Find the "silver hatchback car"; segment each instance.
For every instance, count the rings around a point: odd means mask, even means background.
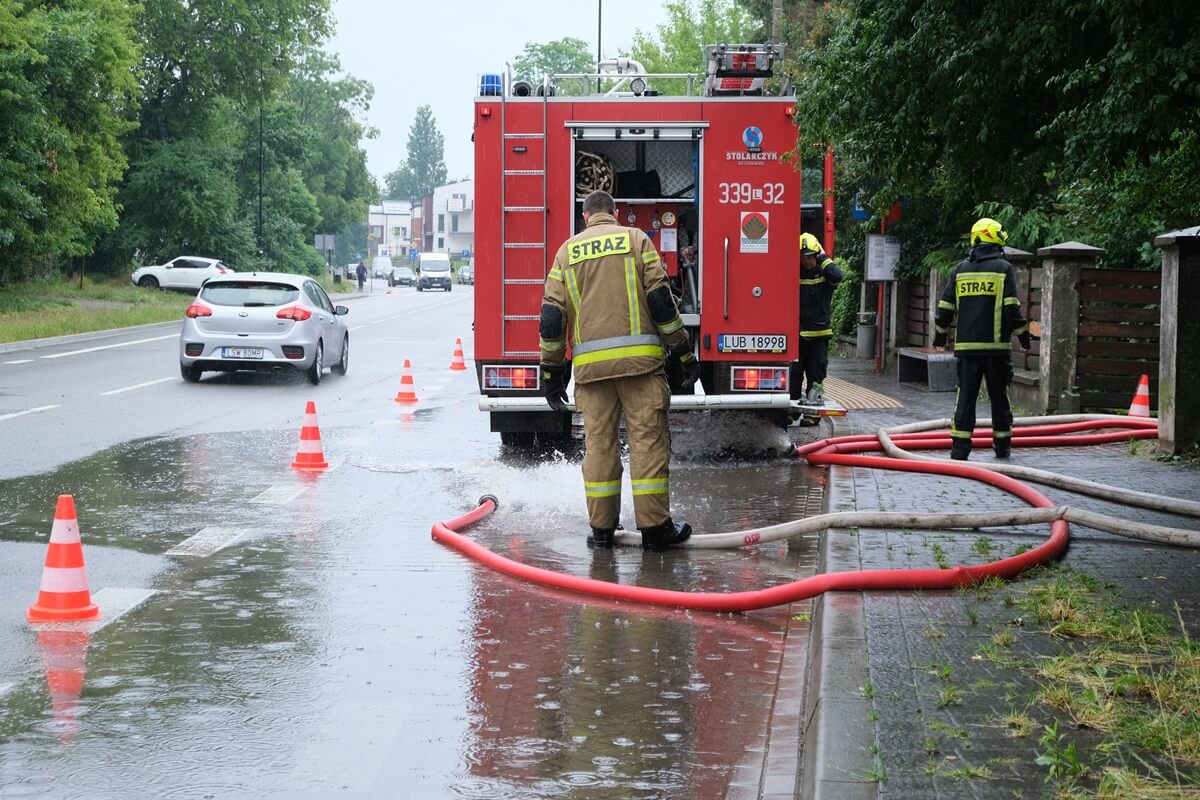
[[[349,351],[348,330],[343,318],[350,310],[344,306],[334,306],[323,288],[310,277],[294,274],[257,272],[233,274],[208,280],[186,312],[180,343],[181,374],[186,381],[197,382],[204,371],[264,370],[290,368],[305,372],[310,383],[318,385],[327,366],[343,376],[348,371]]]

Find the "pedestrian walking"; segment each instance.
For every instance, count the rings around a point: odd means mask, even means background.
[[[1010,456],[1013,418],[1007,392],[1013,373],[1011,358],[1011,337],[1016,334],[1024,351],[1030,350],[1031,342],[1028,326],[1021,312],[1011,265],[1004,257],[1003,247],[1008,236],[998,221],[983,217],[973,225],[970,236],[970,255],[956,267],[941,296],[935,318],[934,347],[945,347],[950,324],[957,314],[957,325],[954,348],[958,380],[956,403],[951,431],[952,442],[951,459],[966,461],[971,450],[971,439],[976,423],[976,403],[981,383],[986,383],[991,404],[994,454],[998,459]]]
[[[362,291],[368,276],[368,269],[363,261],[360,260],[356,269],[356,273],[358,284],[358,290]]]
[[[544,287],[539,326],[543,392],[552,410],[568,411],[566,389],[574,370],[576,407],[583,416],[586,439],[582,470],[590,526],[589,547],[611,548],[620,517],[622,465],[620,458],[619,427],[623,415],[630,449],[630,467],[636,520],[645,550],[660,551],[685,541],[692,533],[689,524],[677,524],[671,519],[669,491],[670,435],[668,425],[670,390],[663,366],[665,360],[682,373],[685,391],[691,389],[700,372],[657,251],[642,229],[622,227],[616,221],[614,200],[608,192],[594,191],[583,202],[584,230],[568,239],[558,250]],[[569,337],[572,360],[565,359]]]
[[[802,399],[811,404],[824,403],[823,384],[827,375],[829,343],[833,334],[831,326],[831,302],[836,287],[844,277],[836,263],[826,254],[815,236],[805,232],[799,239],[800,263],[800,326],[799,337],[800,361],[791,365],[789,380],[790,395],[793,400]]]

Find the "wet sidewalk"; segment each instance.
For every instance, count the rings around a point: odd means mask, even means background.
[[[800,798],[998,798],[1051,796],[1072,787],[1093,792],[1103,776],[1158,773],[1166,786],[1182,787],[1178,794],[1143,794],[1130,788],[1109,796],[1194,797],[1197,769],[1146,745],[1153,739],[1129,742],[1111,728],[1113,720],[1088,717],[1089,703],[1116,712],[1119,698],[1105,699],[1104,680],[1128,674],[1126,651],[1081,670],[1095,639],[1078,633],[1089,614],[1096,619],[1139,619],[1159,633],[1147,634],[1136,654],[1150,673],[1166,641],[1183,641],[1200,629],[1200,552],[1143,542],[1071,525],[1071,543],[1063,560],[1007,583],[960,591],[829,593],[815,601]],[[823,571],[949,567],[993,562],[1039,545],[1050,535],[1048,524],[980,531],[831,530],[822,545]],[[894,471],[832,467],[829,480],[828,510],[897,511],[976,511],[1022,507],[1023,502],[1002,491],[970,481]],[[1144,442],[1055,448],[1015,448],[1010,462],[1122,487],[1193,500],[1200,499],[1200,465],[1151,458],[1154,440]],[[955,394],[897,382],[894,370],[877,376],[870,361],[833,358],[829,376],[897,401],[898,407],[851,409],[844,433],[873,433],[879,428],[951,416]],[[1197,520],[1136,509],[1043,486],[1035,487],[1054,502],[1174,527],[1198,529]],[[987,401],[979,400],[979,427],[990,425]],[[1105,639],[1097,652],[1106,657],[1122,648]],[[991,449],[975,450],[972,462],[992,462]],[[1061,738],[1057,749],[1044,738],[1050,725]],[[1048,597],[1059,603],[1049,613],[1042,601]],[[1048,752],[1050,762],[1038,765],[1037,757]]]

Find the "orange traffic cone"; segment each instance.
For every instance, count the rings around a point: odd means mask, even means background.
[[[450,369],[456,371],[462,371],[467,369],[464,358],[464,354],[462,345],[461,338],[457,338]]]
[[[297,453],[295,459],[290,465],[294,468],[304,470],[320,470],[327,469],[329,465],[323,455],[319,429],[314,401],[307,402]]]
[[[1142,374],[1128,412],[1129,416],[1138,417],[1150,417],[1150,401],[1149,382],[1147,374]]]
[[[67,744],[80,727],[77,708],[83,689],[86,672],[86,655],[90,634],[85,630],[73,630],[46,628],[39,631],[38,640],[46,673],[52,709],[56,719],[55,730],[61,743]]]
[[[414,385],[410,361],[409,359],[405,359],[403,363],[403,368],[399,390],[394,399],[398,403],[415,403],[419,401],[414,390]]]
[[[37,602],[27,609],[27,619],[31,622],[48,622],[90,620],[100,618],[99,608],[92,602],[89,590],[73,496],[66,494],[59,495]]]

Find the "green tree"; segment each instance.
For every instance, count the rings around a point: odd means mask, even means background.
[[[797,68],[798,120],[805,139],[835,144],[845,187],[869,187],[875,208],[884,209],[898,196],[911,200],[899,232],[906,237],[905,266],[916,268],[926,252],[962,252],[961,237],[978,214],[993,210],[1007,226],[1028,236],[1009,241],[1028,250],[1046,243],[1037,236],[1067,236],[1107,248],[1109,263],[1126,264],[1153,256],[1147,242],[1155,233],[1200,217],[1200,196],[1165,189],[1164,182],[1194,188],[1200,175],[1193,133],[1200,125],[1200,45],[1192,34],[1200,24],[1200,5],[1180,3],[1164,4],[1152,14],[1118,1],[1064,0],[1029,6],[1018,16],[1004,0],[954,4],[933,0],[841,0],[821,8],[820,26],[831,33],[826,41],[790,42]]]
[[[536,86],[540,86],[544,76],[555,74],[592,73],[596,68],[595,57],[586,41],[573,37],[565,37],[558,40],[541,43],[527,42],[523,52],[513,60],[513,78],[529,81]],[[577,81],[565,81],[558,85],[558,91],[565,94],[571,94],[578,90]]]
[[[121,0],[83,0],[67,4],[31,4],[9,0],[0,0],[0,103],[5,121],[0,126],[0,246],[5,254],[0,263],[0,284],[28,276],[37,265],[43,271],[61,257],[88,254],[96,237],[112,229],[117,223],[116,188],[126,164],[119,137],[130,127],[127,117],[135,101],[133,70],[138,54],[134,41],[135,7]]]
[[[707,66],[703,57],[703,46],[724,42],[737,43],[753,40],[762,26],[752,14],[730,0],[669,0],[666,4],[667,21],[656,27],[656,36],[639,29],[634,34],[631,55],[645,66],[649,73],[692,73],[703,74]],[[652,87],[668,93],[682,93],[685,88],[685,81],[658,81]],[[693,84],[693,92],[701,89],[700,84]]]
[[[396,169],[385,177],[385,194],[388,199],[409,200],[422,197],[436,187],[445,183],[447,171],[444,161],[444,135],[439,131],[430,106],[422,105],[417,108],[410,130],[406,157]]]

